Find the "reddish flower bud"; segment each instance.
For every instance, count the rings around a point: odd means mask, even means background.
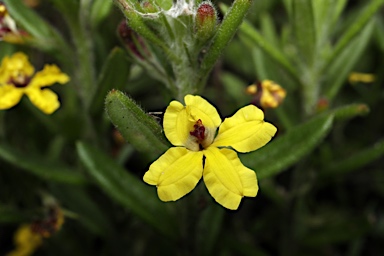
[[[217,14],[216,10],[211,2],[205,1],[204,0],[199,6],[196,13],[195,20],[195,26],[197,34],[197,38],[199,39],[206,40],[212,36],[217,24]]]
[[[139,35],[127,25],[127,23],[124,19],[119,25],[118,29],[118,33],[124,44],[128,50],[132,54],[140,59],[144,59],[144,55],[149,55],[149,53],[147,49],[141,36]]]

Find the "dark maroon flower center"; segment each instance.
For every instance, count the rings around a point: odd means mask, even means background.
[[[31,79],[29,76],[25,76],[21,75],[16,77],[12,77],[9,79],[9,83],[13,84],[15,87],[20,88],[26,87],[29,83],[30,83]]]
[[[200,144],[205,138],[205,129],[204,125],[203,125],[201,120],[200,119],[198,119],[194,126],[194,130],[190,132],[190,136],[191,135],[197,138],[197,142]]]

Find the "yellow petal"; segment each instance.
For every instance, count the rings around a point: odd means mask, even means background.
[[[203,120],[202,121],[204,126],[209,128],[213,127],[217,128],[221,123],[221,119],[215,107],[211,105],[208,101],[199,96],[187,95],[184,98],[186,105],[191,107],[190,113],[194,120],[196,121],[199,119]]]
[[[185,97],[186,107],[177,101],[172,101],[165,111],[163,125],[165,134],[167,138],[173,145],[180,146],[184,146],[191,150],[195,151],[199,151],[199,146],[196,142],[196,138],[190,135],[190,132],[194,130],[194,126],[199,119],[201,120],[204,127],[205,127],[207,140],[210,144],[216,132],[217,127],[220,125],[221,121],[220,117],[214,107],[204,99],[199,96],[188,95]]]
[[[253,105],[249,105],[238,110],[232,117],[225,119],[219,129],[218,135],[212,145],[216,147],[230,146],[239,152],[243,153],[255,150],[263,146],[270,141],[277,131],[276,127],[269,123],[264,121],[264,114],[260,109]]]
[[[28,87],[25,91],[25,92],[29,98],[32,103],[43,112],[46,114],[51,114],[57,109],[60,107],[60,102],[58,101],[58,97],[54,92],[49,89],[44,89],[42,90],[39,88],[34,87],[30,88]]]
[[[19,103],[20,100],[24,93],[24,89],[18,88],[16,88],[12,85],[0,85],[0,110],[8,109],[14,106]]]
[[[210,147],[204,151],[205,158],[205,164],[203,174],[204,181],[210,194],[218,203],[227,208],[233,210],[237,209],[243,196],[254,197],[257,195],[258,189],[257,181],[255,172],[243,165],[235,152],[229,149],[219,149],[214,147]]]
[[[4,83],[10,79],[10,77],[14,77],[23,76],[29,77],[33,75],[34,71],[34,68],[28,60],[28,56],[21,52],[17,52],[10,57],[7,56],[3,58],[0,68],[0,83]]]
[[[68,82],[69,81],[69,77],[64,73],[55,65],[45,65],[43,69],[35,74],[28,86],[29,87],[39,87],[39,88],[52,85],[52,84],[57,83],[63,84]]]
[[[158,159],[153,163],[151,165],[149,169],[145,174],[143,180],[150,185],[156,185],[159,198],[163,201],[173,201],[177,200],[193,190],[202,176],[203,167],[202,166],[203,152],[193,152],[181,147],[174,147],[169,149]]]
[[[163,122],[164,132],[168,140],[174,145],[179,146],[183,146],[187,141],[190,134],[189,133],[191,130],[191,125],[193,128],[193,121],[189,120],[186,109],[180,102],[176,101],[172,101],[167,108],[165,112]]]

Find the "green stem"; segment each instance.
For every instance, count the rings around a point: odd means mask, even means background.
[[[79,71],[78,73],[80,82],[81,82],[83,93],[82,91],[83,102],[87,108],[89,107],[91,99],[93,95],[93,91],[97,89],[96,86],[95,69],[93,64],[94,62],[93,44],[91,27],[90,20],[90,13],[93,0],[80,0],[79,21],[79,25],[78,30],[74,31],[78,34],[76,36],[77,38],[76,43],[78,55],[79,65]]]
[[[199,84],[199,88],[203,88],[207,77],[209,73],[212,69],[225,48],[229,42],[233,37],[243,20],[251,5],[252,0],[235,0],[226,15],[225,15],[224,19],[214,37],[211,45],[203,59],[199,73],[200,80]]]
[[[366,7],[359,15],[357,19],[353,23],[346,31],[341,38],[340,38],[335,47],[332,55],[327,62],[328,64],[333,62],[335,58],[337,58],[344,49],[353,38],[357,36],[365,25],[369,22],[376,11],[384,4],[384,0],[373,0]],[[330,65],[325,65],[325,69],[326,68]]]

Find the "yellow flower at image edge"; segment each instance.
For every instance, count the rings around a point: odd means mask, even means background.
[[[9,256],[25,256],[32,255],[36,250],[36,249],[42,245],[43,241],[42,237],[38,234],[32,231],[31,226],[30,224],[22,224],[24,225],[20,226],[15,235],[14,240],[16,247],[16,249],[6,255]]]
[[[166,137],[175,147],[170,148],[152,164],[144,176],[144,181],[151,185],[156,185],[159,198],[163,201],[176,201],[194,189],[202,176],[207,188],[212,197],[220,204],[228,209],[237,210],[243,196],[255,197],[258,191],[258,186],[255,172],[243,165],[234,150],[244,153],[256,150],[268,143],[277,131],[276,127],[265,121],[263,112],[255,106],[249,105],[238,110],[233,116],[222,121],[217,111],[213,106],[200,96],[187,95],[184,99],[186,106],[177,101],[172,101],[165,112],[163,125]],[[217,127],[219,129],[216,136]]]
[[[2,61],[0,68],[0,110],[8,109],[18,104],[24,94],[27,95],[31,102],[45,114],[50,114],[60,107],[60,102],[58,101],[58,97],[51,89],[43,88],[57,83],[63,84],[69,82],[69,77],[65,74],[55,65],[45,65],[42,71],[34,73],[34,67],[29,63],[28,58],[24,53],[18,52],[9,57],[5,57]]]

